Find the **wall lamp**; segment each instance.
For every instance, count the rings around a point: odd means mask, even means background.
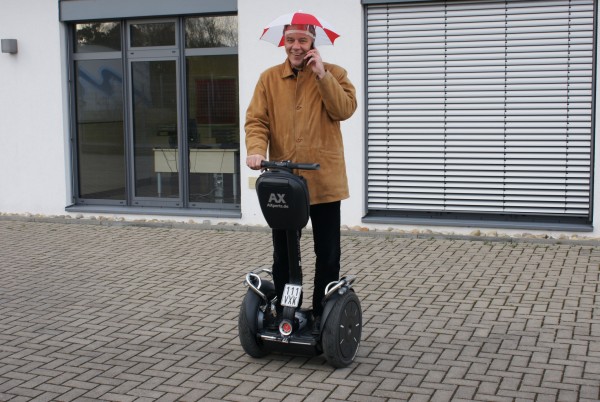
[[[1,52],[4,53],[15,54],[18,52],[17,41],[16,39],[2,39],[0,40],[1,48]]]

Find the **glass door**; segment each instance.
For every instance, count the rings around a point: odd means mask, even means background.
[[[134,205],[157,206],[180,206],[182,198],[180,173],[182,163],[179,152],[180,137],[179,72],[176,21],[167,21],[135,22],[129,23],[129,57],[130,79],[132,158],[132,196]]]
[[[135,198],[150,198],[154,197],[172,199],[178,199],[180,195],[179,186],[178,130],[177,85],[177,60],[155,60],[153,61],[135,61],[131,63],[132,97],[133,112],[134,190]]]
[[[75,204],[113,205],[186,209],[232,211],[234,217],[240,209],[240,133],[238,85],[238,42],[237,15],[208,15],[77,23],[70,34],[73,45],[73,64],[77,84],[73,91],[72,112],[77,133],[73,151]]]

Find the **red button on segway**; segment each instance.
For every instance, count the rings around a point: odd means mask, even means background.
[[[282,335],[287,336],[291,334],[293,329],[292,325],[289,321],[285,320],[283,321],[282,321],[279,327],[280,332]]]

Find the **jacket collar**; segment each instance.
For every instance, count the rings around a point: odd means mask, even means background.
[[[286,58],[286,59],[282,65],[282,73],[281,77],[283,78],[287,78],[291,76],[291,77],[295,76],[288,58]]]
[[[288,59],[287,58],[281,66],[281,77],[284,78],[294,77],[296,76]],[[305,71],[307,73],[312,73],[312,71],[309,67],[309,69],[303,70],[301,71]]]

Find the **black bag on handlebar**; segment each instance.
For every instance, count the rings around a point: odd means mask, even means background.
[[[309,216],[310,205],[308,188],[304,178],[284,170],[272,170],[264,172],[257,180],[256,186],[259,202],[262,212],[269,226],[274,229],[281,229],[286,230],[301,229],[306,226]]]

